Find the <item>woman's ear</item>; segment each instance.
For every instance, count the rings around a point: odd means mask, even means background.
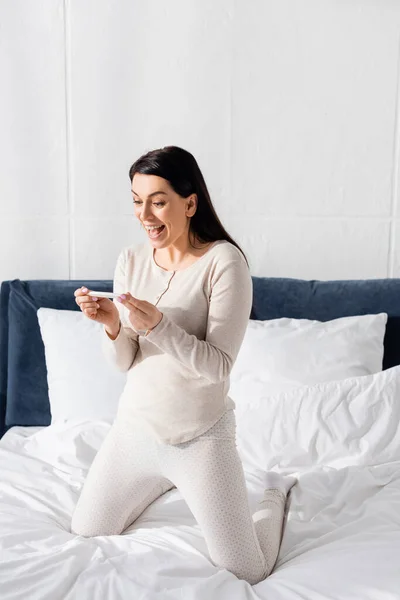
[[[197,196],[196,194],[192,194],[187,198],[186,203],[186,216],[188,217],[192,217],[195,213],[197,209]]]

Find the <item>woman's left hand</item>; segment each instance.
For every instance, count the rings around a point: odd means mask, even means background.
[[[150,330],[157,326],[164,315],[156,308],[156,306],[148,302],[134,298],[129,292],[127,292],[116,299],[121,302],[129,311],[129,320],[134,330],[139,331]]]

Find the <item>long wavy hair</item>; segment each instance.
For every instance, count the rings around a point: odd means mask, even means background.
[[[185,199],[192,194],[196,194],[198,199],[196,212],[190,219],[189,231],[194,239],[196,239],[201,243],[207,243],[219,240],[226,240],[239,249],[248,264],[247,259],[243,251],[227,232],[221,222],[212,203],[204,178],[194,157],[191,153],[179,147],[173,146],[168,146],[153,150],[143,155],[133,163],[129,170],[129,176],[131,183],[136,173],[158,176],[167,180],[175,192]],[[194,247],[191,240],[189,234],[189,243]]]

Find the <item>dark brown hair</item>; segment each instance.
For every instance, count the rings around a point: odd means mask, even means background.
[[[191,153],[179,147],[172,146],[162,148],[150,151],[136,160],[129,170],[129,176],[131,183],[136,173],[158,176],[167,180],[175,192],[182,197],[186,198],[192,194],[196,194],[198,199],[196,212],[190,219],[190,231],[195,239],[205,243],[221,240],[226,240],[239,249],[247,262],[246,256],[240,247],[229,235],[223,226],[217,215],[211,200],[204,178],[194,157]]]

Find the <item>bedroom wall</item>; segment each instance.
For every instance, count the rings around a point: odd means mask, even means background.
[[[129,165],[144,151],[169,144],[180,145],[194,153],[204,174],[222,221],[248,254],[253,275],[328,279],[400,277],[399,139],[400,5],[396,0],[218,0],[159,0],[107,2],[103,0],[43,0],[39,2],[7,0],[0,3],[0,221],[0,280],[19,278],[111,278],[119,249],[145,239],[133,219],[128,174]]]

